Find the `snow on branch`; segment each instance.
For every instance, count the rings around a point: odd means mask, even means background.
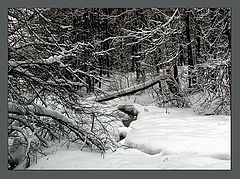
[[[98,56],[102,55],[106,55],[104,54],[110,55],[109,52],[110,51],[115,50],[115,48],[108,48],[110,49],[100,51],[98,52],[94,52],[95,55],[100,55]]]
[[[51,109],[52,108],[48,108],[36,105],[32,106],[34,105],[23,106],[13,103],[9,102],[8,105],[8,112],[13,114],[24,115],[31,115],[33,112],[35,115],[42,116],[50,117],[58,121],[61,121],[68,124],[72,125],[76,125],[76,123],[72,120],[65,116],[59,112]]]
[[[166,27],[174,18],[176,15],[178,11],[178,7],[170,18],[166,23],[162,25],[162,27]]]
[[[28,80],[32,80],[38,83],[39,84],[44,85],[59,86],[57,87],[62,86],[75,86],[82,87],[86,86],[86,84],[82,82],[83,83],[79,82],[75,82],[70,80],[64,79],[55,79],[55,78],[52,80],[47,80],[47,81],[35,76],[35,75],[31,73],[26,69],[20,68],[22,67],[19,67],[15,68],[15,71],[20,73],[28,78]]]
[[[46,65],[54,63],[60,63],[61,66],[64,66],[64,64],[62,64],[62,59],[66,57],[72,56],[76,56],[74,54],[68,53],[70,54],[66,54],[62,55],[64,54],[50,56],[49,58],[44,59],[40,59],[33,61],[19,61],[9,60],[8,63],[10,66],[14,67],[28,65],[28,66],[31,65],[29,66],[36,64],[42,64]]]
[[[32,124],[28,124],[28,123],[27,121],[20,118],[16,118],[10,115],[9,114],[9,118],[20,122],[22,124],[31,130],[32,132],[36,129],[34,125]],[[45,140],[47,139],[45,139],[36,133],[33,135],[37,135],[35,136],[41,141],[43,145],[47,147],[48,145],[47,141]],[[10,125],[8,129],[12,130],[16,130],[14,129],[18,126]]]
[[[88,132],[84,131],[80,128],[77,127],[77,123],[73,120],[67,117],[61,113],[57,111],[50,108],[44,107],[37,105],[30,105],[24,106],[14,103],[9,102],[8,105],[8,111],[10,114],[25,115],[31,115],[33,114],[38,116],[42,116],[49,117],[70,129],[71,131],[75,133],[75,135],[79,137],[82,141],[86,141],[86,144],[90,146],[96,146],[99,150],[104,151],[105,151],[105,149],[104,145],[98,137],[93,133]],[[86,136],[87,134],[87,138]]]
[[[45,20],[46,22],[51,23],[52,23],[52,21],[46,17],[40,12],[39,11],[37,8],[34,8],[35,12],[37,12],[39,16]]]

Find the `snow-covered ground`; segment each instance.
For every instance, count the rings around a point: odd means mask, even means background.
[[[182,169],[227,170],[231,170],[231,125],[230,116],[223,116],[219,115],[215,116],[201,116],[195,113],[190,109],[169,108],[166,114],[166,109],[157,107],[149,104],[142,105],[134,103],[135,97],[127,100],[128,104],[132,103],[140,112],[138,116],[138,120],[132,122],[128,128],[120,127],[120,132],[128,133],[126,138],[121,141],[122,147],[118,148],[115,152],[109,150],[104,156],[96,152],[84,151],[71,147],[67,149],[62,148],[54,149],[52,154],[38,159],[37,163],[33,163],[29,169],[90,169],[156,169],[160,170],[165,169],[169,170],[176,169]],[[112,104],[126,104],[125,100],[120,101],[119,99],[112,102]]]

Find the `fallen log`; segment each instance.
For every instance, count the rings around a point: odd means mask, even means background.
[[[116,91],[113,92],[108,94],[100,95],[100,96],[95,98],[94,100],[97,102],[102,102],[107,101],[120,97],[130,95],[142,90],[146,89],[159,83],[160,83],[161,80],[164,80],[164,77],[160,76],[158,76],[154,79],[152,79],[140,84]]]

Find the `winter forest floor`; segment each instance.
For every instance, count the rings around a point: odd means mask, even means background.
[[[190,108],[186,109],[172,108],[160,108],[156,106],[153,98],[144,93],[140,96],[123,97],[107,102],[112,105],[127,104],[133,104],[140,112],[137,120],[132,122],[129,127],[119,127],[119,131],[127,134],[125,138],[118,143],[122,145],[113,152],[110,150],[103,155],[99,153],[89,151],[85,149],[81,151],[74,144],[70,144],[69,148],[65,145],[60,144],[52,146],[48,151],[49,155],[40,158],[27,169],[34,170],[43,169],[47,170],[52,169],[69,169],[73,170],[90,169],[121,169],[128,170],[135,169],[180,170],[196,169],[205,170],[231,170],[231,120],[230,116],[216,115],[202,116],[196,113]]]

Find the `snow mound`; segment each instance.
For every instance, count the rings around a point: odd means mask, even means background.
[[[125,142],[127,146],[141,150],[141,151],[151,155],[156,154],[166,155],[175,154],[194,154],[204,156],[211,156],[212,158],[223,159],[230,159],[231,144],[230,129],[230,116],[200,116],[195,114],[189,109],[168,109],[168,113],[166,113],[166,109],[159,108],[154,106],[146,106],[141,108],[138,116],[138,120],[132,122],[131,125],[132,130],[128,132]]]

